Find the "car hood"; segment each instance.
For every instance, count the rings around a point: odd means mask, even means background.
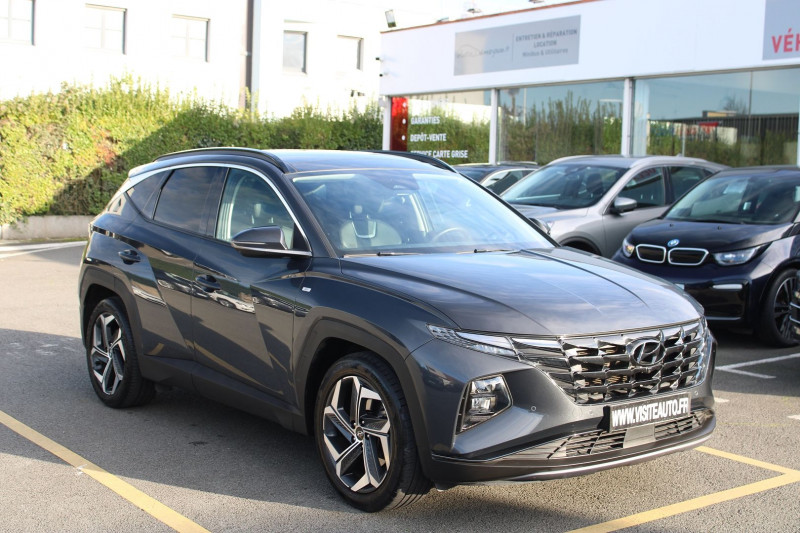
[[[631,244],[651,244],[666,247],[668,242],[677,239],[679,243],[669,247],[703,248],[712,253],[744,249],[772,242],[786,236],[794,224],[768,225],[736,224],[727,224],[703,222],[675,221],[659,219],[650,221],[636,227],[627,238]]]
[[[403,294],[434,307],[447,316],[461,329],[477,331],[535,335],[555,335],[582,334],[654,327],[697,319],[701,311],[698,305],[669,283],[590,254],[556,248],[547,250],[506,253],[455,254],[434,254],[387,257],[355,257],[342,259],[342,274],[390,292]]]
[[[560,210],[554,207],[538,206],[533,206],[522,204],[511,204],[515,209],[521,213],[527,218],[534,218],[543,221],[555,220],[567,218],[573,218],[586,216],[588,209],[586,208]]]

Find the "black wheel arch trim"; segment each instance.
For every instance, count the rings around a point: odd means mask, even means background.
[[[81,331],[82,339],[85,346],[86,338],[87,319],[92,310],[84,308],[88,293],[92,287],[100,287],[113,294],[122,301],[127,318],[130,323],[135,346],[137,353],[142,353],[141,322],[134,297],[130,292],[126,284],[111,272],[97,267],[84,265],[80,290],[81,324]]]
[[[313,411],[317,389],[324,372],[338,360],[350,353],[341,353],[324,362],[319,370],[312,372],[312,367],[321,362],[319,357],[326,357],[320,354],[320,350],[326,342],[332,339],[351,344],[360,349],[355,351],[367,350],[374,353],[391,367],[398,379],[402,388],[411,419],[418,451],[425,475],[430,471],[431,461],[430,448],[425,438],[427,431],[423,410],[416,395],[411,393],[416,387],[406,364],[406,359],[411,353],[400,347],[399,341],[377,331],[372,332],[358,325],[333,317],[320,317],[309,330],[301,350],[294,373],[296,380],[299,409],[305,415],[306,427],[297,429],[309,435],[313,432]]]

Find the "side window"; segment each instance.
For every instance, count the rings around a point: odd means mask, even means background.
[[[675,166],[669,167],[670,179],[675,199],[679,198],[692,187],[704,179],[709,173],[707,170],[699,167],[683,166]]]
[[[189,167],[175,170],[162,189],[155,212],[154,220],[196,233],[205,233],[205,204],[215,178],[220,171],[218,167]]]
[[[619,196],[635,199],[638,207],[646,207],[661,206],[665,205],[665,197],[664,176],[663,169],[659,167],[644,170],[631,179],[625,186]]]
[[[224,189],[215,234],[215,238],[229,242],[237,234],[249,228],[269,226],[279,226],[283,231],[286,244],[289,249],[293,248],[294,222],[286,208],[276,193],[261,177],[246,171],[235,169],[231,169]]]
[[[135,206],[148,218],[152,218],[156,202],[158,196],[157,192],[164,179],[169,172],[167,171],[152,175],[138,183],[133,187],[129,188],[126,193]]]

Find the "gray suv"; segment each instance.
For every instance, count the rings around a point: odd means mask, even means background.
[[[692,187],[725,166],[700,159],[675,156],[653,156],[629,157],[607,155],[603,156],[577,156],[558,159],[520,181],[500,195],[523,214],[544,224],[549,230],[550,236],[563,245],[609,257],[620,247],[624,238],[635,226],[658,217],[676,200]]]

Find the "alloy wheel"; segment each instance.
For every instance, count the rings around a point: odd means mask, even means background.
[[[338,380],[330,393],[323,412],[322,425],[324,448],[339,480],[353,492],[369,493],[378,488],[385,479],[390,466],[391,448],[390,440],[391,428],[386,403],[380,395],[369,383],[360,377],[350,375]]]
[[[103,393],[110,396],[114,394],[124,378],[125,362],[126,355],[123,340],[123,333],[122,328],[118,320],[113,314],[104,312],[99,315],[93,324],[90,363],[93,375],[99,384]]]
[[[784,280],[778,288],[776,292],[773,309],[773,315],[776,327],[781,336],[785,338],[791,338],[790,305],[793,293],[796,286],[796,278],[792,276]]]

